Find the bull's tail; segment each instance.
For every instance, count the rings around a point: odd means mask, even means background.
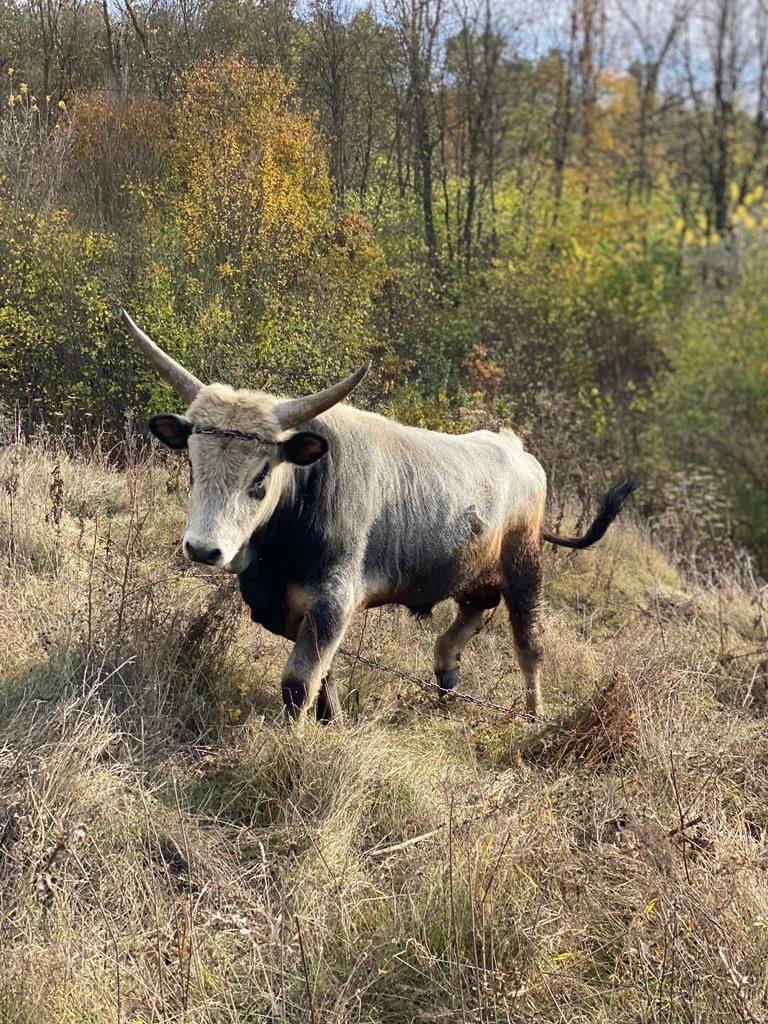
[[[636,484],[633,480],[627,479],[611,488],[604,497],[597,515],[585,534],[580,537],[563,537],[544,531],[542,535],[544,540],[556,545],[577,549],[583,549],[592,545],[602,538],[610,525],[620,512],[626,500],[635,488]]]

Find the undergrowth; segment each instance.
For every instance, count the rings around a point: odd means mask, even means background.
[[[533,724],[516,715],[524,687],[502,612],[465,652],[460,689],[511,711],[457,701],[441,706],[429,691],[353,658],[339,659],[344,724],[291,731],[281,721],[278,683],[287,644],[250,623],[231,580],[189,567],[178,554],[187,493],[177,464],[136,456],[122,472],[96,451],[79,457],[40,443],[8,445],[0,451],[0,1020],[5,1024],[312,1022],[754,1022],[768,1015],[768,655],[764,591],[752,579],[721,574],[717,586],[688,578],[643,529],[625,518],[589,553],[547,553],[545,718]],[[450,610],[438,609],[433,622],[419,623],[397,609],[360,616],[344,646],[383,666],[429,678],[432,642]]]

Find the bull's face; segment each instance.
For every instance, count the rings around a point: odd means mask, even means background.
[[[295,473],[326,455],[328,442],[318,434],[301,428],[345,398],[367,373],[367,364],[344,380],[320,392],[302,398],[280,399],[258,392],[235,391],[223,385],[206,386],[163,351],[122,310],[122,323],[141,350],[163,378],[188,402],[187,416],[168,414],[153,417],[148,424],[155,436],[170,448],[189,452],[192,481],[188,519],[183,545],[186,558],[238,573],[248,567],[250,538],[272,515],[282,494],[290,487]]]
[[[234,573],[244,572],[249,563],[249,539],[271,517],[284,490],[290,487],[295,467],[306,467],[324,456],[328,448],[327,440],[314,432],[300,431],[283,440],[211,427],[196,427],[190,418],[167,414],[154,416],[149,422],[151,432],[167,446],[177,450],[186,449],[189,455],[191,484],[188,520],[183,542],[183,551],[188,560],[219,567]]]

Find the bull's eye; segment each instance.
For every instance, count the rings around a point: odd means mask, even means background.
[[[194,481],[194,473],[193,468],[191,462],[189,464],[189,488],[191,489],[193,485]]]
[[[267,463],[256,475],[249,486],[248,493],[249,497],[259,500],[263,499],[265,492],[264,484],[269,470],[269,466]]]

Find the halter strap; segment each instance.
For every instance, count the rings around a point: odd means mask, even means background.
[[[235,430],[227,430],[210,427],[205,428],[197,427],[193,427],[192,433],[250,441],[257,441],[263,444],[276,445],[278,442],[255,433],[247,433]]]

